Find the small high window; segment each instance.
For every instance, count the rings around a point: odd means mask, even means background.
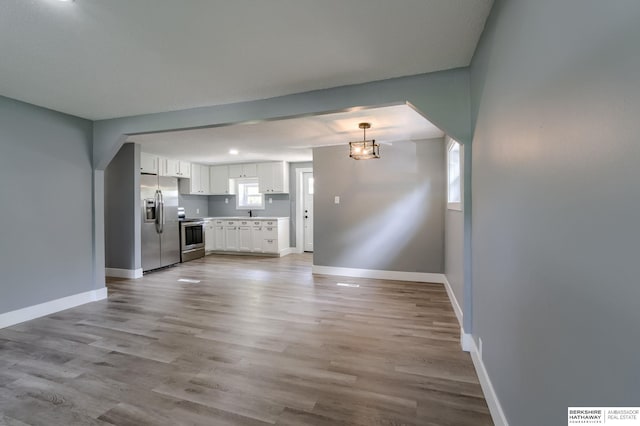
[[[236,183],[237,184],[236,199],[236,205],[237,209],[264,209],[264,194],[259,192],[258,178],[248,178],[246,179],[238,179]]]
[[[311,176],[308,180],[308,194],[310,195],[314,195],[314,178],[312,177]]]
[[[447,158],[448,167],[447,170],[448,182],[447,193],[448,201],[447,205],[448,209],[457,210],[462,210],[462,182],[461,159],[461,145],[457,142],[451,139],[448,145]]]

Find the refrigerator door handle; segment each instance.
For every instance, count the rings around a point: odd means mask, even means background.
[[[164,201],[162,191],[158,190],[159,203],[158,206],[158,225],[159,225],[158,229],[158,233],[163,233],[164,224],[165,220],[164,213]]]
[[[155,200],[155,224],[156,232],[159,233],[159,207],[159,192],[160,191],[156,190],[154,196]]]
[[[160,191],[156,189],[155,194],[155,224],[156,232],[159,233],[161,232],[161,216],[162,208],[161,210]]]

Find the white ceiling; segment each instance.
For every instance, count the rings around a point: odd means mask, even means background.
[[[443,132],[432,124],[408,105],[393,106],[297,118],[225,126],[211,128],[131,136],[127,140],[141,144],[143,151],[170,158],[207,164],[276,160],[293,161],[312,161],[311,147],[315,147],[345,144],[346,154],[348,141],[363,140],[363,131],[357,126],[361,122],[370,122],[372,127],[366,132],[367,139],[374,139],[381,144],[381,151],[384,155],[384,146],[395,142],[443,137]],[[239,155],[233,155],[229,153],[229,149],[238,149]]]
[[[250,100],[465,66],[469,64],[493,0],[262,0],[77,0],[70,2],[55,0],[1,0],[0,9],[0,94],[6,96],[90,119],[101,119]]]

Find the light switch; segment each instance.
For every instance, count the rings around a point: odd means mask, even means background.
[[[340,196],[335,196],[334,199],[334,203],[336,204],[340,204]]]

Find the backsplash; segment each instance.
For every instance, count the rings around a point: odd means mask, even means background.
[[[191,195],[179,194],[179,206],[184,207],[185,211],[185,215],[187,218],[202,217],[209,217],[209,208],[208,197],[199,195]]]
[[[211,217],[236,216],[245,216],[249,217],[248,209],[236,210],[236,204],[235,195],[214,195],[208,197],[208,215]],[[288,194],[273,194],[269,195],[265,195],[265,210],[254,210],[254,216],[283,217],[290,217],[290,200]],[[225,203],[225,199],[228,199],[228,203]],[[273,200],[269,204],[269,199]]]

